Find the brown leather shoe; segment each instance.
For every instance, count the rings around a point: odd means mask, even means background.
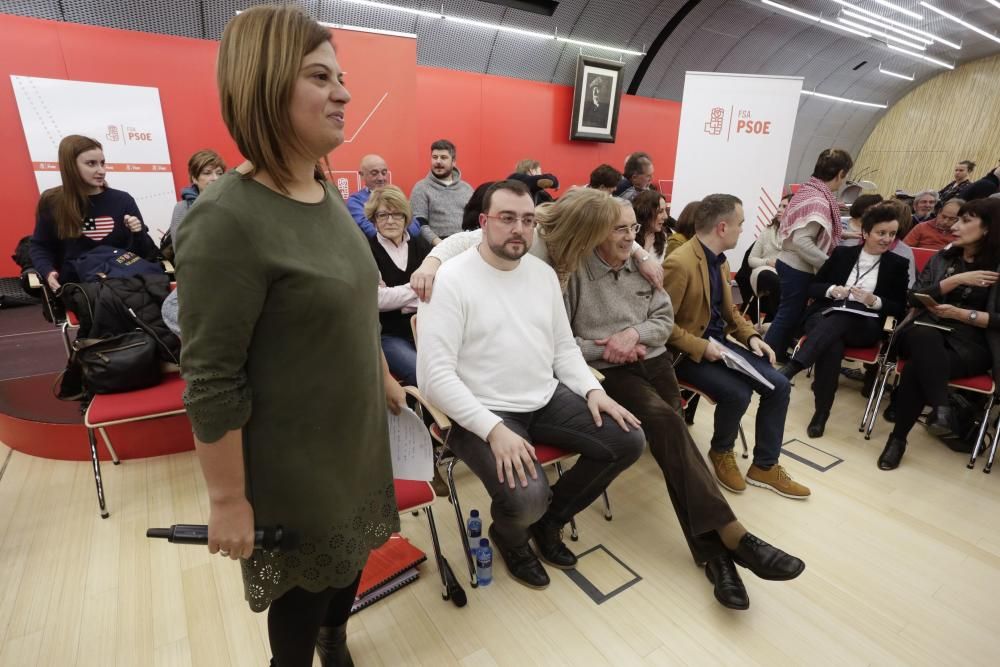
[[[769,489],[785,497],[795,499],[805,499],[811,495],[809,488],[794,481],[780,464],[776,464],[769,470],[764,470],[752,464],[746,476],[747,483],[760,487]]]
[[[718,480],[721,486],[732,492],[739,493],[743,492],[746,488],[746,482],[737,465],[735,455],[733,450],[729,450],[725,452],[717,452],[710,449],[709,456]]]

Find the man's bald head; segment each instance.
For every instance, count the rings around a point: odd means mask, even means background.
[[[362,177],[368,190],[373,190],[389,184],[389,173],[388,168],[384,160],[381,156],[374,154],[370,154],[363,157],[359,169],[359,173]]]

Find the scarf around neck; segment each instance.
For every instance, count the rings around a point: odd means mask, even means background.
[[[810,222],[818,222],[821,226],[821,230],[816,240],[816,245],[830,255],[840,242],[842,234],[839,205],[835,196],[825,182],[812,176],[807,182],[803,183],[790,201],[779,229],[779,241],[784,242],[798,229],[805,227]]]

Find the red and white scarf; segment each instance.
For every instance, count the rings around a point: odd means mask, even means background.
[[[783,243],[796,230],[804,227],[810,222],[818,222],[821,226],[821,230],[816,240],[816,245],[830,255],[840,242],[842,233],[839,204],[835,196],[825,182],[813,176],[807,182],[803,183],[790,201],[778,232],[779,241]]]

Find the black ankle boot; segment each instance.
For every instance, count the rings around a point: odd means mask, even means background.
[[[346,623],[340,626],[332,627],[321,627],[316,641],[316,648],[322,667],[355,667],[347,645],[346,632]]]
[[[878,465],[879,469],[888,471],[898,467],[905,451],[907,444],[905,440],[891,434],[878,460]]]
[[[804,369],[803,365],[792,358],[777,371],[790,380],[791,380],[800,372]]]
[[[829,417],[829,411],[821,411],[817,410],[813,416],[807,427],[807,433],[810,438],[819,438],[824,434],[826,421]]]

